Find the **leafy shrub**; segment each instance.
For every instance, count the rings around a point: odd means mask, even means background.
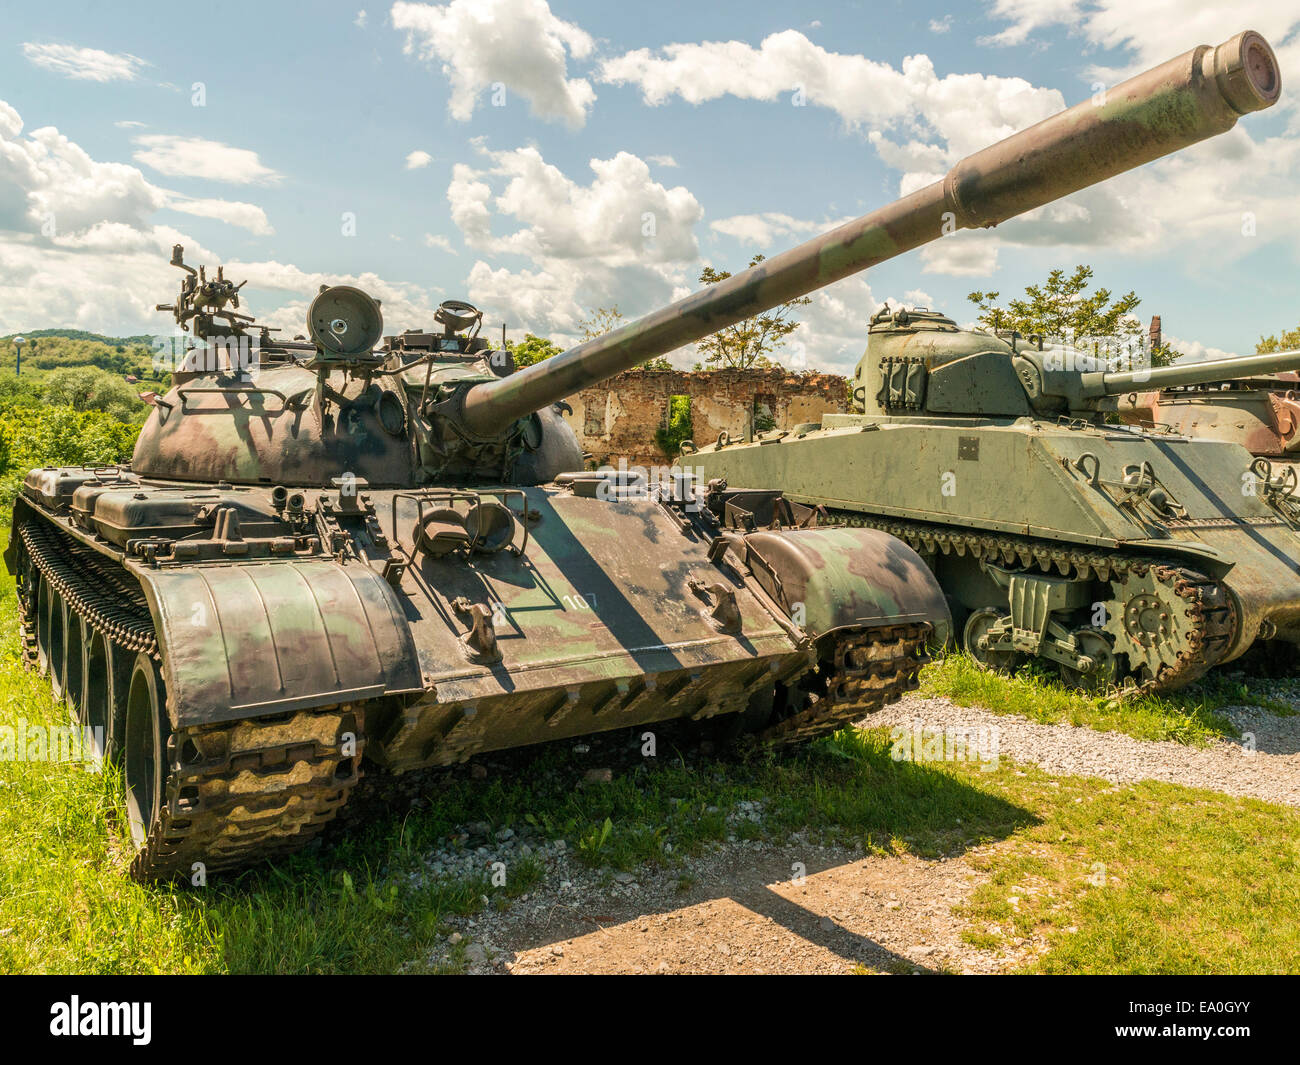
[[[6,507],[12,504],[27,473],[33,468],[55,465],[80,466],[104,466],[129,461],[140,426],[122,421],[107,412],[98,410],[77,410],[68,406],[0,405],[0,461],[3,471],[0,475],[0,504]]]

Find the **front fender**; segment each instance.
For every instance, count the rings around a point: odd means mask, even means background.
[[[920,556],[902,540],[877,530],[843,527],[759,531],[743,537],[755,575],[803,628],[815,638],[841,628],[927,622],[933,626],[935,643],[943,644],[951,637],[951,617],[942,589]]]
[[[288,560],[277,562],[165,569],[134,567],[150,605],[162,655],[172,727],[209,723],[422,690],[422,677],[412,638],[400,605],[390,585],[360,563],[345,566],[331,560]]]

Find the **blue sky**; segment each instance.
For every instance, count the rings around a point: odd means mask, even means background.
[[[964,154],[1091,94],[1091,88],[1249,26],[1272,40],[1283,66],[1284,104],[1242,121],[1233,133],[1029,218],[901,258],[823,294],[807,312],[797,354],[809,367],[849,370],[862,348],[867,316],[883,301],[930,304],[968,321],[970,289],[1018,291],[1052,267],[1091,262],[1106,287],[1137,292],[1188,350],[1252,351],[1256,336],[1300,323],[1296,283],[1300,238],[1300,35],[1300,3],[1248,0],[1233,6],[1195,0],[989,0],[977,3],[657,3],[651,7],[551,0],[461,0],[440,4],[335,4],[223,3],[222,19],[176,4],[54,3],[10,10],[0,89],[0,332],[65,325],[113,333],[160,331],[167,321],[151,311],[176,285],[165,254],[173,241],[242,279],[252,311],[295,332],[318,284],[347,279],[382,296],[389,331],[426,324],[441,298],[471,298],[494,324],[571,339],[585,313],[615,303],[630,318],[694,287],[703,264],[734,270],[937,176]],[[1240,233],[1245,211],[1257,218],[1253,237]],[[648,243],[640,227],[648,213],[656,228]]]

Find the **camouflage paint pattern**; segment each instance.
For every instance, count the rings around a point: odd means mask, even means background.
[[[753,534],[796,602],[776,603],[753,578],[710,562],[709,543],[652,499],[588,499],[560,486],[445,493],[462,516],[475,501],[499,502],[513,513],[510,545],[496,551],[436,556],[415,548],[420,515],[448,502],[438,492],[367,491],[350,514],[345,494],[316,490],[304,493],[306,511],[333,513],[346,547],[332,554],[290,522],[265,487],[210,487],[151,481],[123,470],[34,471],[19,509],[63,512],[52,520],[87,547],[116,558],[126,498],[150,537],[126,537],[126,566],[144,587],[158,638],[173,727],[228,721],[306,707],[367,702],[368,755],[397,769],[456,761],[476,752],[637,723],[742,711],[756,691],[804,673],[812,663],[817,638],[837,628],[921,622],[947,633],[947,608],[922,560],[902,544],[869,530],[813,529]],[[739,624],[723,629],[711,618],[712,596],[698,589],[722,581],[733,589]],[[475,604],[494,621],[496,655],[478,655],[466,646]],[[237,538],[216,536],[211,514],[241,513]],[[393,581],[385,578],[391,560],[410,561]],[[786,564],[780,549],[788,541],[799,564]]]

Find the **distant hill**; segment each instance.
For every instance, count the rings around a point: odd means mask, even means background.
[[[47,328],[27,331],[21,331],[0,337],[0,343],[11,342],[15,336],[23,336],[29,339],[34,338],[59,337],[76,340],[91,340],[113,347],[143,346],[151,349],[153,340],[153,335],[142,335],[126,337],[110,337],[81,330],[66,328]]]
[[[147,389],[162,390],[169,379],[169,374],[160,374],[153,366],[154,350],[151,336],[111,337],[82,330],[49,328],[8,334],[0,338],[0,372],[13,373],[17,363],[14,337],[21,335],[27,340],[22,352],[22,376],[39,379],[54,371],[75,367],[94,367],[121,378],[135,377],[139,392]]]

